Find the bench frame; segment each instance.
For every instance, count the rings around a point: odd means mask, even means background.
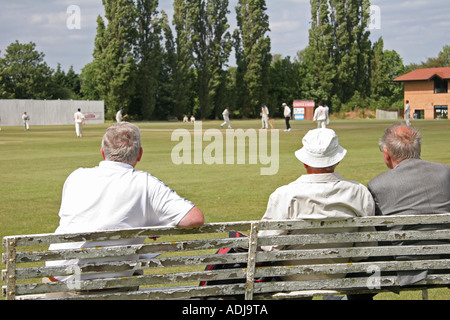
[[[448,287],[450,283],[449,259],[422,258],[416,261],[393,261],[389,259],[373,262],[362,262],[285,266],[257,266],[260,262],[318,258],[364,258],[370,256],[427,255],[450,253],[450,244],[411,245],[405,246],[369,246],[355,247],[350,244],[356,242],[391,241],[425,241],[450,240],[450,229],[428,231],[348,232],[320,233],[324,228],[360,228],[396,225],[413,225],[450,224],[450,213],[437,215],[373,217],[354,218],[342,220],[267,221],[236,222],[207,224],[197,229],[185,230],[174,227],[156,227],[71,234],[50,234],[3,237],[3,246],[7,251],[1,256],[6,269],[2,271],[2,278],[6,283],[2,291],[7,300],[22,299],[46,299],[46,293],[74,290],[65,282],[43,284],[40,278],[73,274],[74,270],[62,267],[33,267],[19,268],[22,263],[41,263],[45,261],[113,256],[117,257],[158,252],[175,252],[203,250],[212,252],[205,254],[162,257],[146,260],[80,265],[79,272],[133,269],[146,270],[161,268],[162,272],[154,274],[117,278],[81,281],[79,285],[84,290],[98,290],[117,287],[144,286],[159,284],[166,287],[156,287],[133,292],[81,294],[63,299],[187,299],[203,297],[229,298],[239,296],[246,300],[263,299],[295,299],[320,295],[375,293],[396,290],[422,290],[424,300],[429,288]],[[145,237],[167,237],[183,237],[184,240],[111,247],[102,247],[53,251],[17,251],[23,246],[45,246],[54,243],[115,240]],[[431,275],[413,287],[401,288],[396,275],[379,276],[375,277],[368,270],[396,271],[407,270],[428,270],[446,270],[439,274]],[[350,247],[262,252],[258,250],[259,246],[332,242],[348,242]],[[295,274],[321,274],[366,273],[364,277],[346,277],[316,280],[259,282],[254,279],[266,277],[277,277]],[[308,229],[308,234],[267,237],[260,237],[259,230],[293,230]],[[184,284],[223,279],[245,279],[242,283],[201,286]],[[207,264],[246,263],[247,267],[221,270],[203,270]],[[248,248],[247,252],[223,255],[210,251],[225,247]],[[166,267],[201,266],[202,270],[165,273]],[[248,234],[248,238],[228,238],[222,234],[232,231],[241,231]],[[18,283],[24,279],[35,279],[33,283]],[[211,233],[214,238],[202,238]],[[189,234],[190,240],[184,239]]]

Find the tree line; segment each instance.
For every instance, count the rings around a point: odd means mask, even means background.
[[[294,57],[284,57],[280,54],[271,54],[269,19],[265,0],[239,0],[234,10],[238,27],[232,31],[227,19],[231,13],[228,0],[173,0],[174,15],[170,24],[168,15],[159,8],[159,0],[102,0],[105,12],[104,17],[98,15],[93,61],[82,68],[81,74],[76,74],[72,67],[66,72],[59,66],[54,71],[44,61],[45,54],[36,51],[35,43],[21,44],[17,41],[9,45],[0,61],[0,98],[33,99],[84,99],[105,101],[106,118],[112,118],[119,109],[123,109],[135,120],[165,120],[175,117],[180,119],[186,114],[202,119],[217,119],[226,107],[230,107],[232,116],[236,118],[252,118],[260,116],[260,104],[267,104],[272,116],[282,116],[281,102],[291,103],[295,99],[322,101],[330,106],[332,112],[348,111],[358,108],[403,108],[403,85],[391,82],[395,78],[414,69],[424,67],[449,66],[450,46],[445,46],[438,56],[420,64],[404,66],[402,59],[395,50],[386,50],[381,36],[374,44],[369,39],[370,0],[311,0],[311,23],[308,46]],[[236,65],[229,65],[233,53]]]

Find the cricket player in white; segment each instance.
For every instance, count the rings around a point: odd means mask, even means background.
[[[410,118],[411,116],[411,110],[409,102],[409,100],[406,101],[404,116],[405,121],[407,125],[407,126],[411,126]]]
[[[81,109],[77,109],[79,110],[74,114],[75,124],[76,133],[77,137],[83,137],[83,126],[85,123],[85,118],[83,114],[81,113]]]
[[[123,109],[121,109],[117,112],[116,116],[116,120],[118,124],[119,123],[123,121],[124,119],[128,117],[128,115],[125,115],[124,117],[123,113]]]
[[[318,123],[318,128],[326,128],[326,126],[328,122],[328,112],[327,108],[324,107],[322,103],[320,103],[318,108],[315,111],[314,117],[313,120]]]
[[[29,130],[29,122],[30,118],[28,114],[27,116],[27,112],[23,112],[25,113],[22,116],[22,118],[24,126],[24,130]]]
[[[261,108],[262,124],[262,129],[269,129],[269,111],[267,106],[263,104]]]
[[[229,112],[229,108],[227,107],[224,111],[222,115],[223,115],[224,121],[225,122],[221,124],[221,128],[222,127],[226,124],[227,124],[229,129],[231,129],[232,128],[230,123],[229,114],[230,114]]]

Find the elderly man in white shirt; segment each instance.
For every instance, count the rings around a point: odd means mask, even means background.
[[[137,126],[126,122],[121,122],[109,128],[103,138],[101,151],[104,161],[94,168],[81,168],[73,172],[67,179],[63,187],[61,205],[59,213],[61,223],[54,233],[77,233],[106,230],[133,228],[152,226],[177,226],[181,228],[192,228],[201,226],[204,222],[203,213],[191,202],[181,197],[162,182],[148,173],[134,169],[144,153],[141,144],[140,132]],[[145,238],[131,240],[121,240],[105,243],[84,242],[69,244],[54,244],[50,246],[50,250],[58,250],[68,248],[85,248],[109,245],[143,244]],[[129,276],[131,271],[122,273],[83,275],[81,280],[110,277]],[[80,263],[99,262],[95,260],[86,260],[57,261],[46,264],[51,265],[75,265]],[[72,281],[67,278],[49,279],[55,281]],[[128,257],[132,261],[138,257]]]
[[[373,216],[375,212],[374,200],[366,187],[356,182],[346,180],[335,172],[335,168],[344,158],[347,151],[339,145],[338,137],[332,129],[315,129],[307,133],[303,140],[303,147],[294,154],[303,163],[307,173],[288,185],[280,187],[270,196],[265,214],[261,220],[299,220],[348,218],[360,216]],[[304,265],[318,263],[348,262],[346,259],[327,259],[316,260],[287,261],[285,265]],[[303,245],[280,247],[263,247],[264,251],[281,250],[296,250],[321,248],[316,244]],[[328,276],[297,275],[286,277],[287,280],[320,279]],[[286,233],[282,231],[262,231],[261,236],[281,235]],[[336,247],[345,247],[349,244],[336,244]],[[326,230],[331,233],[334,230]]]

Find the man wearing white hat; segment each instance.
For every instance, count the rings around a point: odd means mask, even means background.
[[[332,129],[315,129],[307,133],[303,140],[303,147],[294,154],[305,166],[307,173],[288,185],[280,187],[270,196],[265,214],[261,220],[292,220],[338,218],[348,218],[362,216],[373,216],[375,212],[375,205],[372,197],[367,188],[360,183],[346,180],[335,172],[335,168],[344,158],[348,151],[339,145],[338,137]],[[315,249],[320,248],[319,244],[304,244],[306,245],[262,247],[264,251]],[[287,261],[285,265],[289,265],[342,262],[346,263],[349,259],[334,259],[326,258],[325,259],[294,261]],[[327,276],[321,275],[296,275],[285,278],[290,280],[334,278],[332,274]],[[262,231],[263,236],[281,235],[288,233],[281,231]],[[336,244],[336,247],[347,247],[353,244]],[[356,228],[347,230],[348,232],[357,231]],[[296,234],[292,230],[290,234]]]

